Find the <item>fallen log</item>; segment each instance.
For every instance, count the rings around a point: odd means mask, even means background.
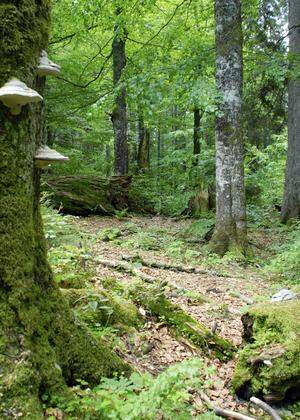
[[[176,272],[181,272],[194,274],[201,275],[201,274],[206,275],[210,275],[218,277],[224,277],[224,275],[220,273],[213,271],[202,269],[196,267],[180,265],[181,264],[173,264],[160,261],[146,260],[138,254],[133,256],[127,255],[123,255],[122,258],[123,260],[133,262],[137,262],[143,265],[143,266],[160,269],[173,271]]]
[[[49,199],[54,206],[62,213],[84,216],[92,214],[109,215],[115,214],[116,209],[120,211],[129,207],[128,194],[131,178],[124,176],[116,176],[109,179],[103,177],[87,176],[62,176],[52,179],[47,179],[44,184],[44,190],[50,193]]]
[[[46,178],[44,182],[43,189],[50,194],[49,199],[55,208],[59,209],[60,213],[70,214],[80,216],[86,216],[94,214],[105,215],[113,215],[117,211],[128,209],[128,211],[154,214],[154,207],[152,203],[147,203],[144,197],[138,195],[139,190],[132,186],[132,177],[128,176],[115,176],[108,178],[90,175],[73,176],[62,176],[55,178]]]
[[[231,384],[238,395],[246,400],[252,396],[258,396],[262,395],[264,400],[269,403],[274,403],[297,400],[300,396],[300,301],[296,300],[288,302],[277,302],[265,303],[252,307],[242,317],[244,328],[244,339],[246,344],[240,354]]]
[[[109,260],[98,258],[95,259],[95,262],[99,263],[107,267],[114,269],[118,271],[125,272],[132,275],[137,277],[149,283],[159,282],[159,279],[150,275],[145,273],[134,265],[126,261],[131,261],[131,258],[127,257],[125,261]],[[181,295],[186,296],[191,300],[197,301],[197,304],[207,302],[207,298],[199,293],[194,292],[194,293],[175,284],[169,282],[165,282],[170,288],[176,292],[176,296]]]
[[[164,283],[160,284],[156,282],[155,284],[138,283],[131,288],[130,293],[132,300],[149,311],[154,315],[164,319],[167,324],[172,328],[175,334],[186,338],[195,345],[207,351],[222,360],[225,360],[231,357],[236,349],[229,341],[214,333],[203,324],[199,322],[177,305],[171,302],[164,294]]]
[[[120,271],[124,271],[135,276],[140,278],[145,281],[151,283],[155,282],[157,280],[156,278],[145,273],[137,268],[133,265],[125,261],[120,261],[108,260],[97,258],[96,257],[95,261],[107,267],[115,269]]]

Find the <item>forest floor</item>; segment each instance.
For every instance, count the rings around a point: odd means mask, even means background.
[[[138,269],[145,274],[175,286],[184,293],[170,294],[169,298],[202,323],[237,346],[241,345],[243,329],[240,315],[246,310],[249,303],[269,300],[271,295],[280,288],[278,284],[270,283],[259,264],[249,264],[239,262],[232,258],[221,260],[204,252],[203,244],[193,240],[193,221],[186,219],[174,219],[157,216],[155,217],[126,217],[122,219],[106,217],[75,218],[75,223],[81,231],[94,238],[90,244],[94,270],[92,284],[95,289],[100,288],[103,278],[113,278],[126,285],[136,279],[135,275],[121,271],[115,268],[105,266],[102,261],[109,260],[117,263],[138,255],[142,260],[193,267],[199,269],[201,274],[176,271],[176,267],[172,269],[162,269],[138,265]],[[207,395],[218,406],[260,417],[264,413],[237,399],[231,392],[230,382],[237,358],[225,363],[210,357],[209,353],[201,351],[183,339],[176,339],[164,321],[149,316],[140,308],[145,320],[144,326],[139,330],[132,341],[125,333],[121,338],[124,344],[122,355],[140,372],[149,372],[155,376],[172,364],[197,355],[205,360],[205,364],[213,373]],[[250,239],[261,259],[270,257],[269,246],[274,240],[274,235],[267,231],[250,233]],[[203,295],[207,301],[198,303],[197,295]],[[201,399],[197,403],[201,406]]]

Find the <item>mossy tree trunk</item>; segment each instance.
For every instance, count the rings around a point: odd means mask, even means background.
[[[281,214],[281,219],[284,224],[291,218],[300,218],[300,81],[299,72],[297,77],[293,71],[300,67],[300,4],[298,0],[289,0],[289,23],[290,45],[291,69],[291,76],[289,82],[288,92],[289,96],[288,115],[288,128],[289,132],[288,139],[288,146],[286,170],[285,189],[283,204]]]
[[[219,111],[216,121],[216,205],[217,209],[215,229],[211,244],[212,251],[222,255],[229,250],[238,249],[244,253],[247,247],[246,230],[246,218],[243,165],[242,104],[243,65],[242,54],[242,40],[241,7],[240,0],[215,0],[216,38],[216,74],[217,90],[222,98],[219,104]]]
[[[20,115],[16,116],[11,115],[9,109],[0,104],[0,148],[1,152],[0,187],[0,367],[1,371],[0,386],[0,417],[17,418],[22,412],[23,418],[40,419],[43,415],[41,397],[50,399],[52,395],[67,394],[67,386],[76,382],[76,377],[96,383],[104,373],[108,375],[115,369],[124,368],[123,364],[104,344],[97,341],[89,334],[84,326],[76,321],[73,314],[54,282],[51,270],[47,262],[45,242],[39,206],[39,193],[40,175],[34,164],[35,153],[42,140],[43,125],[41,105],[24,106]],[[16,77],[37,90],[43,83],[35,83],[35,71],[41,50],[47,47],[50,12],[50,0],[23,0],[22,2],[8,1],[0,5],[0,84],[2,85],[11,77]]]

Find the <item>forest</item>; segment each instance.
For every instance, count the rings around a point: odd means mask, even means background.
[[[139,420],[198,419],[275,420],[300,418],[300,0],[0,0],[0,419],[55,420]]]

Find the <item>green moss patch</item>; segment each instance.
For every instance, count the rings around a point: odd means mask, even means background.
[[[242,317],[245,331],[244,336],[247,343],[243,350],[240,353],[238,362],[232,382],[234,390],[240,395],[246,397],[253,395],[259,395],[263,396],[270,401],[281,401],[285,399],[296,399],[300,386],[300,302],[297,300],[292,302],[282,303],[262,304],[251,309]]]

